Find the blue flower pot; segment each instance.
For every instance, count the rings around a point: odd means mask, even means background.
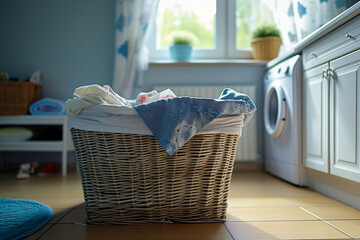
[[[171,59],[175,61],[189,61],[191,57],[192,48],[190,45],[184,44],[175,44],[171,46],[170,47],[170,51]]]

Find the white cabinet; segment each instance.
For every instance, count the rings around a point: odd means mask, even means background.
[[[335,175],[353,180],[360,181],[360,131],[359,127],[360,113],[360,50],[330,62],[330,69],[328,78],[330,82],[330,92],[329,96],[330,104],[330,120],[329,124],[330,132],[330,149],[329,153],[330,161],[330,173]]]
[[[307,47],[303,51],[303,59],[304,73],[303,77],[304,101],[304,117],[303,121],[304,125],[304,163],[306,167],[322,172],[360,182],[360,130],[359,126],[360,114],[360,16],[358,16],[329,33]]]
[[[313,169],[324,172],[329,172],[329,162],[328,160],[329,156],[328,152],[329,146],[329,96],[329,83],[323,73],[328,67],[328,64],[324,64],[314,68],[304,71],[304,103],[305,107],[304,111],[305,120],[304,118],[305,128],[305,140],[304,145],[306,150],[305,159],[305,165]]]
[[[354,52],[338,58],[316,67],[304,71],[304,92],[305,154],[305,165],[310,168],[352,180],[360,182],[360,131],[359,127],[360,111],[360,49]]]
[[[0,127],[5,126],[22,125],[20,126],[33,125],[41,125],[45,126],[56,125],[62,127],[62,140],[55,140],[48,141],[44,140],[40,141],[35,141],[31,140],[27,141],[0,141],[0,151],[32,151],[55,152],[62,152],[62,175],[66,177],[67,171],[67,152],[74,149],[71,141],[67,125],[67,116],[44,116],[24,115],[22,116],[4,116],[0,117]]]

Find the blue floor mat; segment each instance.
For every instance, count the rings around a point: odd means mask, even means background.
[[[54,214],[51,208],[41,203],[35,201],[25,200],[12,199],[0,198],[0,240],[7,240],[20,239],[30,235],[36,232],[51,220]]]

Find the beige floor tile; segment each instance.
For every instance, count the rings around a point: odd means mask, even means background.
[[[69,213],[59,221],[59,223],[69,223],[67,224],[76,223],[81,223],[86,224],[86,213],[85,208],[76,208],[72,210]]]
[[[320,221],[309,213],[295,206],[295,204],[325,219],[349,234],[359,238],[360,218],[360,211],[306,188],[299,188],[262,172],[241,172],[233,174],[228,200],[228,212],[226,225],[236,239],[327,239],[336,238],[345,239],[345,235],[325,223]],[[63,177],[59,174],[54,174],[43,177],[35,177],[22,181],[16,180],[14,174],[8,174],[0,175],[0,197],[5,197],[39,201],[53,208],[55,216],[45,227],[28,239],[36,239],[44,233],[41,239],[150,239],[232,239],[224,224],[184,224],[137,226],[90,226],[84,224],[86,218],[85,207],[79,172],[70,172],[67,177]]]
[[[345,220],[343,221],[329,221],[329,223],[335,226],[340,229],[354,238],[359,239],[360,239],[360,220]]]
[[[290,201],[297,205],[302,207],[307,206],[346,206],[345,204],[338,201],[334,199],[324,196],[320,196],[316,197],[292,197],[286,198]]]
[[[257,186],[262,188],[278,196],[285,197],[315,197],[322,196],[322,195],[310,189],[296,186],[274,177],[265,173],[261,173],[249,172],[242,177],[244,177],[248,176],[246,180],[251,180],[253,184],[256,184]]]
[[[231,240],[232,238],[223,224],[219,223],[220,224],[181,224],[159,225],[134,226],[104,225],[93,226],[76,224],[57,224],[48,231],[39,239],[54,240],[62,240],[64,239],[69,240],[74,239],[79,240],[86,239],[105,240],[109,239],[144,240],[185,240]]]
[[[227,203],[228,201],[228,207],[290,207],[294,206],[292,203],[283,198],[275,197],[229,197]]]
[[[230,190],[246,190],[251,191],[252,189],[257,190],[266,190],[261,186],[251,181],[244,182],[234,181],[232,180],[230,184]]]
[[[237,198],[244,197],[278,197],[269,191],[265,189],[262,187],[256,185],[252,187],[248,186],[244,186],[235,188],[236,187],[231,187],[229,191],[229,197],[233,197]]]
[[[274,186],[265,186],[265,187],[278,196],[285,197],[285,198],[294,197],[319,197],[323,196],[323,195],[314,191],[310,189],[292,186],[293,185],[287,184],[290,185],[285,187],[281,186],[282,187]]]
[[[65,208],[53,208],[54,213],[54,217],[51,219],[49,223],[56,223],[71,211],[71,209]]]
[[[39,187],[32,185],[25,186],[13,185],[9,184],[9,185],[0,187],[0,196],[2,197],[13,198],[32,191],[39,188]]]
[[[227,221],[283,221],[290,220],[288,221],[301,220],[318,220],[310,214],[296,207],[260,207],[256,208],[227,208]]]
[[[16,198],[18,196],[22,196],[20,195],[24,192],[23,191],[13,190],[8,191],[4,190],[2,191],[0,191],[0,197],[3,198]]]
[[[83,200],[83,193],[82,189],[78,189],[77,187],[70,188],[68,189],[53,187],[40,187],[26,193],[21,196],[32,197],[50,198],[59,197],[63,197],[82,198]]]
[[[254,183],[264,186],[294,186],[280,179],[270,175],[264,172],[249,172],[242,176],[244,177],[248,180],[253,182]]]
[[[45,226],[40,229],[40,230],[33,234],[23,239],[24,240],[35,240],[37,239],[47,231],[54,225],[52,224],[46,224]]]
[[[85,202],[82,202],[82,203],[76,206],[76,208],[85,208],[86,206]]]
[[[326,224],[321,221],[304,221],[278,222],[272,221],[274,222],[227,222],[225,223],[228,229],[231,233],[235,240],[252,239],[260,239],[264,240],[271,239],[349,239],[349,237],[332,227]]]
[[[47,183],[42,185],[44,187],[48,187],[46,188],[53,189],[51,188],[56,187],[58,189],[65,189],[63,190],[72,189],[82,189],[81,183],[80,182],[80,178],[79,180],[73,181],[68,181],[58,182],[54,181],[48,182]]]
[[[231,185],[238,184],[246,185],[251,184],[257,184],[256,181],[249,179],[241,175],[241,173],[233,173],[233,174],[231,178],[231,183],[230,183]]]
[[[79,198],[65,197],[61,196],[50,198],[51,197],[44,198],[46,197],[38,197],[34,196],[32,197],[27,197],[26,194],[17,198],[17,199],[30,200],[34,200],[44,204],[54,209],[55,208],[63,208],[61,209],[68,208],[72,208],[77,206],[83,202],[84,202],[84,199]]]
[[[247,179],[260,179],[267,178],[276,179],[270,176],[270,175],[262,171],[247,171],[245,172],[240,172],[241,176]]]
[[[313,207],[309,206],[303,208],[307,210],[319,217],[325,220],[338,220],[351,219],[355,219],[360,220],[360,210],[347,206],[343,206],[325,207]]]

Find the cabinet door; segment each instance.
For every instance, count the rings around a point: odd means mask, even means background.
[[[359,91],[360,77],[360,50],[356,51],[356,52],[349,54],[330,63],[330,66],[333,70],[330,79],[330,164],[330,173],[339,176],[360,182],[360,158],[359,154],[360,148],[359,140],[360,134],[359,130],[360,108],[360,95]]]
[[[305,166],[323,172],[329,172],[328,155],[329,137],[328,120],[329,114],[328,109],[329,105],[329,83],[327,78],[323,75],[323,71],[328,68],[328,64],[323,64],[321,66],[304,71],[304,125],[305,129],[304,144],[303,143],[305,154]]]

